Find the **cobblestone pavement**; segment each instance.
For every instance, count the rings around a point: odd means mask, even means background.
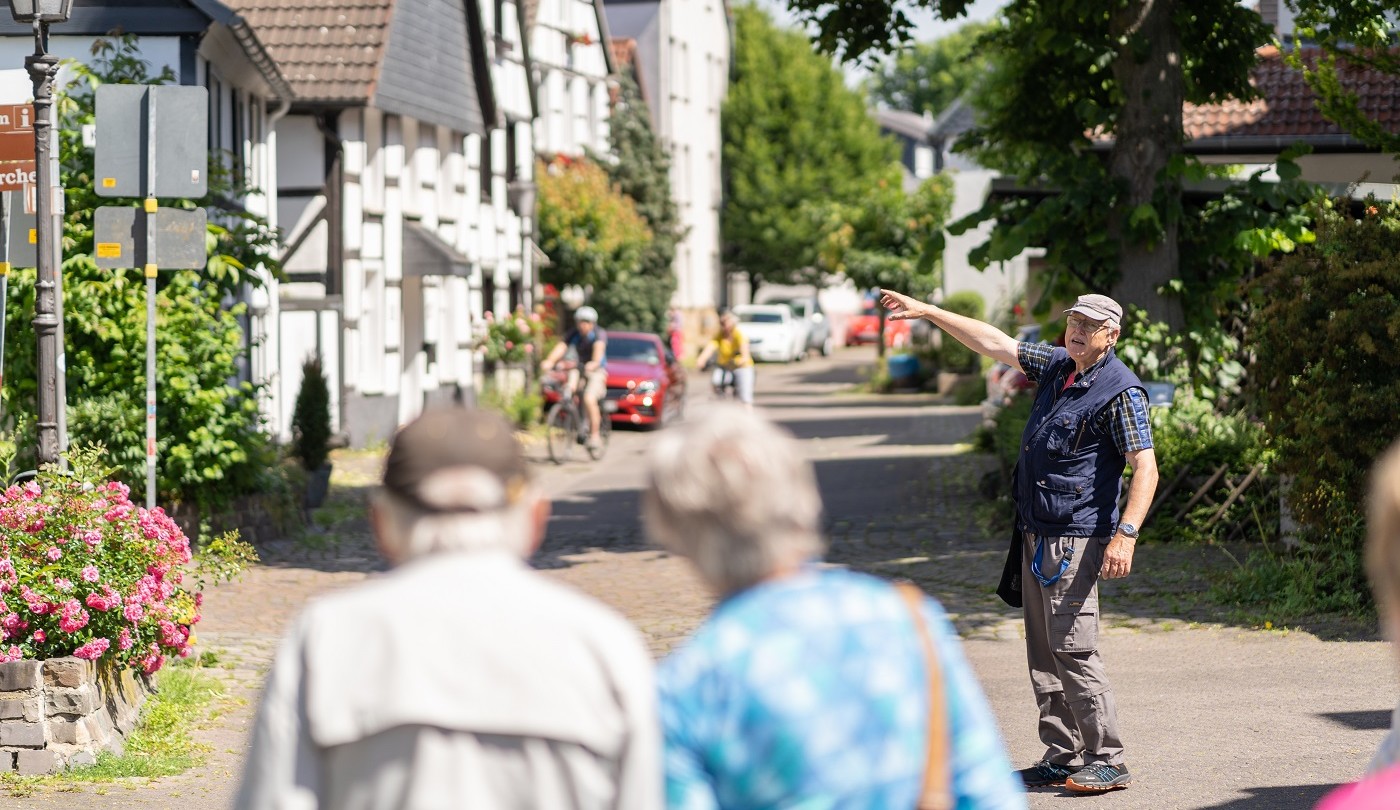
[[[1327,786],[1356,777],[1381,737],[1397,692],[1391,655],[1379,641],[1327,642],[1305,632],[1263,631],[1224,624],[1197,596],[1226,558],[1215,549],[1146,546],[1139,549],[1132,578],[1105,586],[1104,646],[1137,783],[1132,789],[1084,801],[1053,790],[1033,793],[1031,808],[1053,808],[1075,800],[1123,810],[1287,810],[1311,808]],[[980,418],[975,408],[950,407],[922,395],[865,396],[848,393],[873,350],[856,349],[790,366],[761,366],[758,405],[800,437],[816,468],[825,501],[831,562],[917,582],[943,602],[966,641],[965,652],[982,681],[1015,761],[1025,765],[1039,757],[1019,617],[990,593],[1001,567],[1005,543],[985,536],[974,517],[978,485],[995,463],[963,445]],[[222,715],[199,735],[208,752],[206,765],[180,777],[79,789],[76,793],[39,792],[23,800],[23,806],[49,808],[226,807],[233,790],[258,689],[282,628],[310,596],[360,580],[380,567],[362,514],[363,495],[378,473],[379,456],[341,453],[336,460],[334,503],[318,512],[323,531],[261,548],[263,561],[236,583],[216,588],[206,601],[200,643],[217,654],[229,695]],[[549,465],[535,447],[536,469],[555,502],[548,537],[533,563],[547,574],[603,599],[636,623],[658,657],[674,647],[702,620],[712,601],[682,562],[648,546],[638,523],[638,491],[648,436],[645,432],[618,431],[603,462]],[[709,405],[707,393],[697,384],[688,403],[692,413]]]

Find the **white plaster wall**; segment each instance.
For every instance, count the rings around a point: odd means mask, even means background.
[[[706,308],[716,306],[720,299],[719,249],[720,163],[721,151],[720,108],[728,87],[729,31],[722,3],[714,0],[662,3],[661,36],[663,51],[660,67],[661,87],[656,97],[661,100],[659,114],[661,134],[671,151],[673,189],[687,235],[678,247],[676,269],[678,278],[677,303],[684,308]]]
[[[986,241],[991,228],[990,223],[984,223],[981,227],[957,236],[949,235],[943,255],[944,280],[942,290],[945,295],[970,289],[981,294],[986,302],[988,316],[992,317],[1012,304],[1024,291],[1028,267],[1028,259],[1025,253],[1010,261],[989,265],[985,271],[979,270],[968,261],[969,252]],[[995,172],[984,170],[971,171],[950,171],[954,186],[954,201],[948,221],[954,221],[980,208],[984,202]]]

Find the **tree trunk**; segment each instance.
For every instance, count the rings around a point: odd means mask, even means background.
[[[1129,41],[1114,59],[1113,70],[1124,99],[1110,156],[1110,174],[1123,185],[1126,194],[1110,218],[1110,234],[1121,247],[1119,263],[1120,277],[1111,294],[1126,307],[1131,304],[1144,308],[1152,319],[1179,328],[1185,325],[1181,300],[1175,293],[1158,292],[1179,275],[1179,221],[1176,214],[1156,208],[1162,223],[1161,238],[1151,243],[1129,236],[1129,218],[1140,205],[1153,205],[1159,186],[1166,200],[1178,200],[1181,194],[1180,179],[1162,177],[1163,171],[1182,150],[1182,115],[1184,83],[1179,36],[1172,19],[1179,0],[1134,0],[1111,21],[1114,36],[1126,35]]]

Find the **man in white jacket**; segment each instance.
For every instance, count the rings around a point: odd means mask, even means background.
[[[528,468],[508,423],[485,411],[454,408],[430,412],[398,433],[387,460],[383,487],[373,498],[371,516],[381,551],[393,567],[388,573],[314,601],[294,624],[279,651],[260,706],[236,808],[382,808],[471,807],[606,808],[649,810],[663,805],[652,663],[635,629],[606,607],[532,571],[524,562],[543,537],[550,506],[529,480]]]

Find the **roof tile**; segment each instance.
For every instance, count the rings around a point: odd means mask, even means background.
[[[395,0],[222,0],[225,4],[243,16],[254,30],[296,92],[299,101],[364,102],[373,94]]]
[[[1270,47],[1259,50],[1260,61],[1253,70],[1251,82],[1260,92],[1260,98],[1247,102],[1232,100],[1212,105],[1186,105],[1183,114],[1184,129],[1189,140],[1228,136],[1232,137],[1269,136],[1298,137],[1345,134],[1341,128],[1324,117],[1317,107],[1315,95],[1305,82],[1302,73],[1286,64],[1277,49]],[[1363,67],[1340,64],[1339,77],[1343,86],[1358,94],[1360,111],[1381,122],[1391,122],[1400,119],[1394,112],[1400,97],[1400,78]],[[1319,51],[1313,47],[1300,54],[1309,66],[1316,65]]]

